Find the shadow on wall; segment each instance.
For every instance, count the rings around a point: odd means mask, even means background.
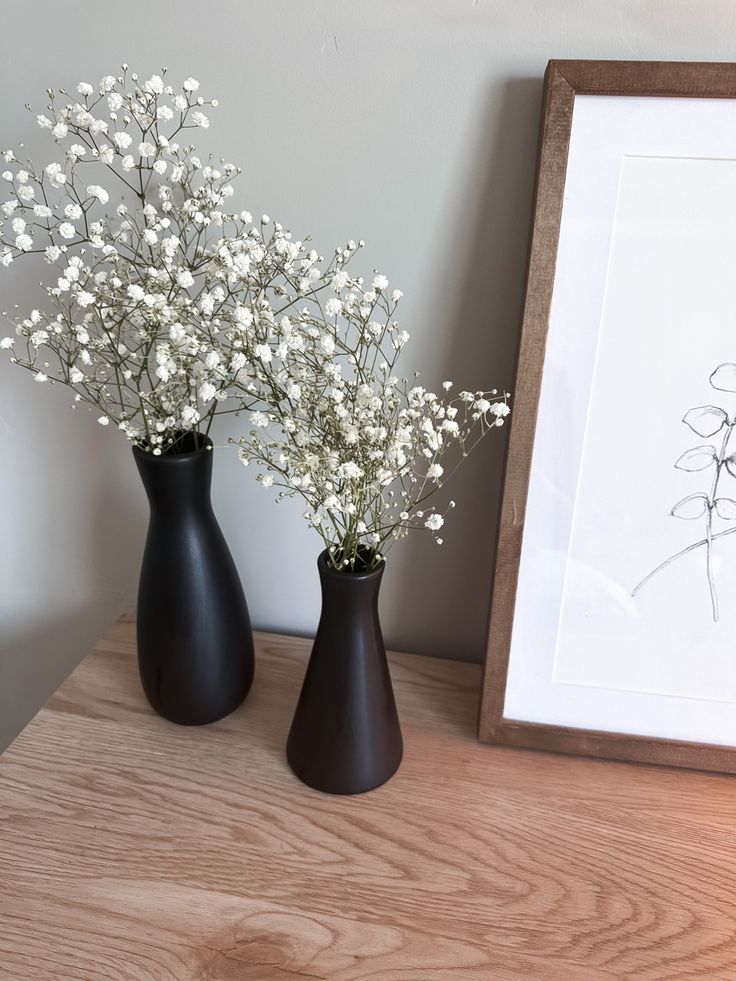
[[[119,433],[99,427],[89,413],[69,410],[69,394],[59,386],[38,386],[23,372],[7,363],[0,365],[0,422],[8,464],[0,480],[0,539],[4,544],[0,573],[0,748],[6,745],[42,706],[56,687],[122,612],[132,607],[146,521],[145,499],[127,442]]]
[[[537,78],[513,80],[489,95],[485,130],[478,135],[477,168],[468,176],[465,211],[447,223],[457,241],[445,240],[444,247],[459,255],[452,265],[463,271],[444,311],[447,331],[437,342],[445,347],[446,376],[455,381],[454,393],[464,388],[485,389],[495,385],[512,390],[520,325],[527,257],[542,85]],[[441,564],[428,554],[439,547],[426,536],[417,534],[410,546],[392,551],[382,598],[385,619],[401,626],[389,639],[394,648],[411,649],[410,639],[418,629],[401,611],[419,611],[425,632],[435,638],[432,648],[424,648],[421,653],[480,662],[484,657],[506,432],[491,433],[439,495],[438,507],[451,498],[458,504],[448,517]],[[457,636],[471,639],[460,649]]]

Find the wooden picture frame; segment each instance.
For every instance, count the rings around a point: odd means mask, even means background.
[[[550,61],[545,78],[526,289],[499,524],[487,654],[480,713],[479,739],[494,744],[614,759],[736,773],[736,705],[733,707],[735,745],[649,735],[606,728],[584,727],[507,716],[505,708],[513,632],[539,408],[557,265],[575,99],[581,96],[711,100],[736,100],[736,64],[593,61]]]

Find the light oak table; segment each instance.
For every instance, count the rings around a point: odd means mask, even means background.
[[[331,979],[335,981],[504,981],[510,979],[581,981],[736,978],[736,778],[563,757],[479,745],[475,739],[480,667],[398,654],[391,658],[406,746],[403,766],[389,785],[359,798],[328,798],[300,784],[285,764],[284,744],[310,646],[306,640],[263,634],[257,637],[258,663],[255,686],[244,707],[222,722],[204,729],[177,728],[152,714],[136,679],[134,623],[121,621],[82,663],[0,760],[0,977],[14,981],[89,981],[123,979],[150,981]]]

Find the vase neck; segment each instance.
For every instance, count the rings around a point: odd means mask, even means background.
[[[379,594],[383,572],[383,565],[368,573],[360,573],[338,572],[328,567],[324,552],[318,560],[322,597],[322,614],[342,611],[341,616],[347,619],[377,616]]]
[[[211,507],[210,497],[213,450],[205,448],[191,453],[156,457],[135,448],[133,452],[152,512],[162,516],[179,513],[183,510],[198,509],[207,509]]]

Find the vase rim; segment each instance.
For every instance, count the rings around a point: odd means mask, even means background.
[[[159,464],[171,464],[179,461],[191,459],[202,455],[207,452],[212,452],[214,449],[212,439],[208,436],[201,435],[202,444],[199,448],[180,453],[163,454],[156,456],[151,452],[133,444],[132,451],[135,457],[145,460],[149,460]]]
[[[317,561],[319,571],[323,575],[327,575],[338,578],[342,580],[347,579],[354,581],[366,580],[380,576],[383,572],[386,564],[386,558],[381,559],[381,564],[374,569],[369,571],[360,572],[335,570],[328,565],[327,560],[328,549],[324,549],[320,554]]]

